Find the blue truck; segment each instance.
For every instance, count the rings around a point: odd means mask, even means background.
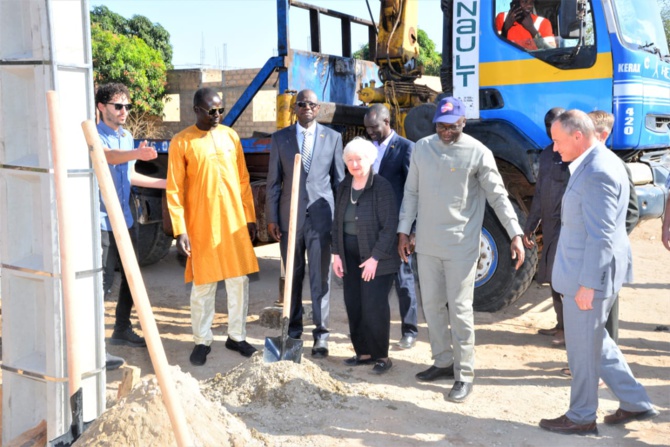
[[[539,152],[551,142],[545,132],[544,115],[551,107],[577,108],[585,111],[602,110],[615,114],[615,125],[607,145],[621,157],[631,169],[639,203],[641,220],[662,217],[668,192],[664,186],[670,170],[670,57],[659,6],[655,0],[535,0],[533,13],[550,21],[553,35],[535,49],[508,39],[496,28],[496,17],[511,10],[509,0],[441,0],[440,5],[443,21],[443,58],[438,91],[417,84],[421,74],[416,38],[416,0],[382,0],[378,26],[373,22],[293,0],[277,0],[278,56],[272,56],[222,122],[231,127],[273,72],[278,71],[278,98],[308,87],[316,92],[323,107],[318,120],[343,132],[345,141],[364,132],[362,118],[370,102],[384,102],[391,110],[396,131],[415,141],[434,132],[431,120],[436,100],[445,95],[459,96],[468,106],[467,132],[491,148],[512,200],[522,221],[530,206],[537,177]],[[474,306],[478,311],[496,311],[517,300],[526,290],[534,276],[538,254],[536,249],[528,251],[525,267],[515,272],[508,258],[508,238],[492,212],[486,212],[477,275]],[[255,181],[259,227],[263,229],[263,174],[267,167],[269,138],[245,139],[245,154]],[[288,45],[288,13],[291,6],[310,10],[311,51],[291,50]],[[335,17],[342,21],[342,56],[325,55],[320,52],[319,15]],[[351,58],[351,24],[369,26],[370,62]]]

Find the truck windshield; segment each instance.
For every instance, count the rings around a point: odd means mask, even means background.
[[[622,41],[626,46],[636,49],[642,49],[651,53],[659,53],[663,56],[668,55],[668,46],[660,11],[656,1],[646,1],[614,0],[615,12],[619,28],[619,34]]]

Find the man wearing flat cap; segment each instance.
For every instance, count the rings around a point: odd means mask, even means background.
[[[413,223],[416,219],[416,247],[419,276],[424,312],[428,326],[433,362],[433,366],[417,374],[417,380],[456,379],[446,399],[453,402],[463,402],[472,391],[474,376],[474,329],[473,304],[476,267],[480,251],[480,238],[486,203],[490,205],[511,239],[511,256],[517,269],[523,264],[525,256],[522,240],[523,233],[496,165],[492,152],[478,141],[462,132],[466,122],[464,105],[458,98],[446,97],[439,102],[433,121],[436,125],[436,133],[418,141],[412,154],[400,213],[398,251],[405,263],[411,251],[408,237]]]

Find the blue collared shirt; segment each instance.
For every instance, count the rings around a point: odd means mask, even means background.
[[[135,160],[115,165],[108,164],[110,171],[121,206],[123,212],[127,227],[130,228],[134,222],[130,208],[130,196],[131,188],[130,177]],[[111,149],[130,150],[134,150],[134,141],[132,135],[127,131],[121,127],[116,131],[109,127],[102,120],[97,124],[97,128],[103,147]],[[112,229],[104,202],[101,195],[100,200],[100,209],[101,229],[105,231],[112,231]]]

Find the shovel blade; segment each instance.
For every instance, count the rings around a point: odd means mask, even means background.
[[[266,363],[270,363],[287,360],[297,363],[301,362],[303,344],[302,340],[295,339],[288,337],[283,341],[281,336],[278,337],[266,337],[263,355],[263,359]],[[283,350],[282,347],[282,340],[283,342]]]

